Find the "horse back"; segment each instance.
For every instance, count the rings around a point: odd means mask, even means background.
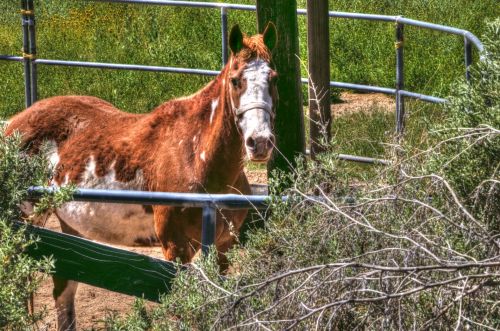
[[[99,98],[87,96],[58,96],[42,100],[37,102],[32,106],[12,117],[6,130],[6,134],[10,135],[18,130],[22,135],[22,145],[33,152],[37,152],[40,146],[43,141],[53,141],[60,144],[69,139],[73,136],[83,132],[90,134],[95,131],[109,127],[115,127],[118,123],[121,127],[128,122],[135,121],[138,115],[128,114],[119,110],[109,103]]]
[[[40,153],[43,145],[47,143],[47,157],[55,168],[54,181],[59,184],[68,181],[79,184],[87,166],[91,163],[96,164],[95,174],[100,177],[106,175],[114,164],[115,168],[120,167],[120,171],[117,175],[118,180],[127,181],[134,179],[139,166],[133,151],[134,140],[127,134],[136,127],[137,122],[145,115],[130,114],[120,111],[109,103],[99,98],[84,96],[58,96],[39,101],[11,119],[6,131],[7,136],[17,131],[21,133],[23,146],[29,153]]]

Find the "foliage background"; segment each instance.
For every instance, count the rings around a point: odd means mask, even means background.
[[[458,140],[456,144],[435,148],[437,141],[454,137],[458,131],[443,130],[451,126],[472,129],[484,124],[497,129],[498,115],[498,85],[492,90],[488,82],[499,83],[494,71],[489,74],[493,77],[472,94],[465,85],[451,85],[453,80],[463,75],[463,41],[460,37],[407,27],[406,32],[406,73],[408,90],[442,96],[455,94],[454,104],[447,109],[410,104],[408,132],[404,143],[409,156],[426,151],[425,163],[414,163],[406,169],[420,175],[430,170],[449,180],[460,196],[460,200],[488,230],[498,229],[498,212],[476,202],[485,197],[498,199],[498,192],[489,185],[486,190],[475,190],[488,178],[498,180],[498,139],[488,135],[470,149],[481,154],[461,153],[465,166],[447,164],[470,141]],[[219,16],[217,11],[182,8],[155,7],[46,0],[37,0],[36,4],[39,58],[178,66],[218,70],[221,66]],[[221,282],[213,261],[208,260],[202,267],[207,277],[221,288],[242,295],[256,282],[279,271],[340,259],[401,243],[354,226],[341,218],[339,223],[332,222],[331,209],[293,204],[276,207],[274,217],[264,231],[253,233],[245,254],[234,253],[233,262],[246,275]],[[99,96],[129,112],[147,112],[166,99],[191,93],[211,79],[194,76],[40,66],[39,80],[40,98],[64,94],[87,94]],[[331,20],[332,80],[388,86],[394,85],[394,30],[392,24],[341,20]],[[124,320],[117,318],[107,321],[110,329],[145,329],[162,326],[183,329],[208,327],[233,301],[211,285],[197,269],[178,278],[177,289],[164,302],[163,310],[148,312],[139,301],[134,312]],[[331,10],[397,15],[467,29],[480,37],[486,29],[485,21],[499,16],[500,10],[496,1],[434,0],[376,1],[330,1]],[[469,236],[478,229],[470,227],[451,233],[452,226],[427,217],[426,212],[410,207],[402,213],[387,205],[367,211],[384,233],[401,234],[418,228],[418,221],[426,220],[424,228],[439,245],[437,252],[441,258],[450,258],[445,246],[451,243],[457,260],[468,254],[477,260],[499,257],[497,252],[487,250],[482,237]],[[334,124],[337,143],[348,149],[340,152],[365,151],[364,155],[381,156],[388,152],[379,142],[391,142],[392,116],[383,111],[369,111],[337,119]],[[324,159],[320,170],[313,164],[298,170],[301,180],[293,193],[314,191],[319,187],[331,187],[332,200],[349,195],[355,198],[381,198],[367,194],[359,180],[349,176],[359,173],[355,167],[344,167],[333,154]],[[0,118],[8,117],[23,109],[22,68],[19,64],[0,61]],[[18,1],[0,1],[0,54],[18,54],[22,40],[18,11]],[[301,274],[287,283],[269,283],[274,287],[252,298],[230,314],[220,323],[229,323],[266,306],[305,280]],[[414,321],[425,321],[457,292],[452,289],[429,292],[397,302],[410,313],[414,306]],[[351,312],[342,310],[337,321],[339,327],[360,323],[365,316],[389,316],[389,320],[375,320],[366,326],[397,326],[398,311],[384,305],[360,306]],[[427,180],[403,189],[409,199],[416,195],[424,202],[432,201],[432,205],[470,226],[460,209],[447,198],[431,200],[427,192],[442,193],[443,187]],[[499,327],[498,292],[481,292],[463,305],[472,309],[467,318],[482,316],[494,327]],[[1,293],[0,302],[13,302],[1,323],[31,323],[20,305],[31,287],[18,291],[21,297],[13,297],[13,287],[4,286]],[[238,23],[249,33],[255,32],[255,14],[230,12],[230,24]],[[22,274],[14,267],[30,265],[17,262],[1,269],[7,273],[0,281],[19,279],[22,287],[24,277],[33,271],[33,264]],[[4,256],[17,256],[25,243],[12,243],[2,238]],[[391,257],[399,263],[425,262],[425,257],[418,255],[405,256],[395,252]],[[299,18],[301,35],[301,58],[306,59],[305,18]],[[455,322],[460,310],[454,305],[449,318],[440,320],[443,329]],[[181,314],[189,319],[165,319],[165,311]],[[391,183],[396,177],[384,172],[381,180]],[[205,305],[208,297],[219,301],[219,306]],[[352,199],[334,202],[348,209]],[[293,297],[292,305],[305,302],[301,296]],[[5,238],[16,238],[5,229],[0,229]],[[483,108],[471,108],[470,97]],[[334,184],[324,186],[325,178],[337,180]],[[375,254],[371,257],[378,262],[385,254]],[[324,297],[334,297],[334,291],[329,288]],[[357,275],[350,270],[339,279]],[[355,235],[345,235],[346,229],[355,229]],[[313,175],[304,170],[308,167],[314,169]],[[299,0],[299,7],[305,7],[305,0]],[[412,252],[412,245],[400,247]],[[490,91],[489,98],[484,98],[484,91]],[[279,313],[290,313],[285,306]],[[267,275],[252,273],[265,270]],[[317,278],[316,286],[325,278]],[[239,3],[254,3],[248,0]]]
[[[219,11],[193,8],[110,4],[85,1],[35,0],[38,54],[39,58],[159,65],[218,70],[221,66],[220,24]],[[99,96],[130,112],[147,112],[168,98],[192,93],[211,78],[184,75],[39,66],[39,88],[40,98],[56,95],[83,94]],[[331,80],[394,87],[394,25],[387,23],[331,19]],[[463,74],[463,40],[459,37],[407,26],[405,47],[407,88],[416,92],[446,96],[451,81]],[[350,1],[330,1],[330,10],[396,15],[467,29],[477,35],[483,34],[485,19],[499,16],[500,10],[495,0],[472,1],[460,0],[428,0],[370,1],[354,0]],[[22,66],[18,63],[0,61],[0,118],[8,117],[23,109],[23,91]],[[0,2],[0,54],[18,55],[22,40],[18,2],[9,0]],[[247,33],[255,33],[255,13],[230,11],[229,24],[239,23]],[[299,17],[301,59],[307,59],[305,17]],[[305,0],[298,0],[298,7],[305,8]],[[254,4],[252,0],[242,0],[237,3]]]
[[[30,156],[20,152],[20,137],[16,135],[5,138],[3,131],[3,127],[0,123],[0,330],[31,330],[37,321],[41,319],[45,312],[42,311],[34,315],[30,314],[27,309],[27,303],[30,296],[34,292],[53,266],[50,259],[37,261],[24,254],[25,249],[36,242],[36,238],[26,235],[22,227],[18,229],[12,227],[12,222],[21,220],[18,204],[27,197],[27,188],[31,185],[40,185],[45,184],[49,176],[44,158],[40,156]]]

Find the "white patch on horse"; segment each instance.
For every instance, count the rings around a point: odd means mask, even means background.
[[[247,87],[240,99],[240,108],[243,108],[247,105],[253,103],[264,103],[268,105],[271,110],[272,108],[272,98],[269,89],[269,77],[271,70],[268,63],[261,59],[255,59],[247,64],[243,73],[243,77],[246,81]]]
[[[273,109],[273,101],[270,93],[269,78],[271,71],[268,63],[261,59],[256,59],[247,64],[243,73],[243,76],[246,81],[247,87],[240,99],[240,110],[249,107],[250,109],[244,112],[239,122],[245,140],[250,137],[256,136],[267,137],[272,137],[271,115],[265,109],[257,107],[252,109],[252,104],[266,104],[268,109]]]
[[[67,185],[69,182],[69,175],[67,174],[65,174],[63,183],[61,184],[63,185]]]
[[[34,207],[33,203],[32,203],[28,201],[22,201],[19,205],[20,208],[23,214],[24,213],[26,215],[32,215],[34,212]]]
[[[140,243],[156,237],[153,225],[153,215],[146,213],[142,205],[111,203],[79,202],[68,202],[56,210],[56,214],[69,226],[80,233],[84,237],[115,244],[130,245],[136,245]],[[78,186],[82,188],[103,189],[120,190],[142,190],[144,182],[142,171],[138,171],[134,179],[128,182],[121,182],[116,179],[116,171],[113,163],[106,175],[99,177],[96,173],[96,165],[95,158],[91,157],[86,166],[84,172],[81,177],[82,179]]]
[[[215,113],[215,109],[216,111],[219,102],[219,98],[215,98],[217,99],[212,100],[211,107],[210,124],[212,124],[214,115]]]
[[[206,154],[204,150],[200,155],[201,160],[205,162],[206,160]]]
[[[180,146],[183,142],[183,140],[181,139],[178,144]]]
[[[48,140],[46,144],[46,157],[49,163],[49,165],[51,169],[55,169],[60,160],[59,153],[58,155],[58,150],[56,141],[52,140]]]

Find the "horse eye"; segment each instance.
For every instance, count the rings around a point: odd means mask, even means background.
[[[235,78],[231,78],[231,82],[233,86],[234,87],[238,87],[239,83],[239,79]]]

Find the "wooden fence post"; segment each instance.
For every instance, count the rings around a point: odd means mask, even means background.
[[[330,70],[329,47],[329,29],[328,0],[307,0],[308,61],[309,81],[309,98],[310,136],[310,147],[311,157],[314,159],[317,153],[324,151],[324,147],[321,143],[321,139],[331,140],[331,123],[332,119],[330,107]]]
[[[273,62],[279,75],[277,84],[279,96],[279,100],[276,110],[275,132],[277,141],[277,149],[274,153],[273,159],[268,163],[268,172],[276,168],[289,172],[295,165],[295,157],[305,151],[304,127],[300,73],[298,32],[297,13],[297,5],[296,0],[277,0],[273,1],[263,0],[256,0],[257,16],[259,31],[263,31],[268,22],[272,22],[276,25],[278,36],[278,41],[273,53]]]

